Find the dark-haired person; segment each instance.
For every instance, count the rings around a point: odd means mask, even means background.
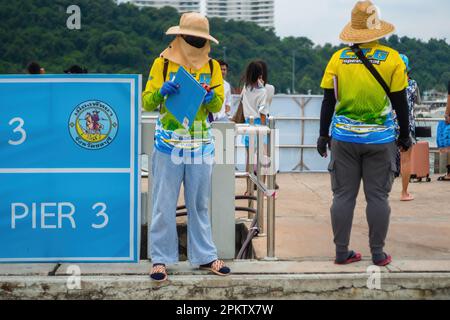
[[[264,81],[264,69],[262,64],[257,61],[253,61],[247,66],[245,74],[243,78],[244,85],[241,94],[241,98],[244,117],[246,123],[250,123],[250,118],[254,118],[254,125],[267,125],[269,112],[269,107],[267,101],[268,96]],[[246,154],[247,164],[246,168],[247,172],[250,172],[252,164],[249,163],[249,151],[250,139],[249,135],[243,136],[243,140],[246,150]],[[247,190],[248,190],[250,182],[247,180]],[[263,154],[267,154],[266,149]],[[248,191],[244,194],[248,195]]]
[[[447,106],[445,114],[445,120],[447,124],[450,124],[450,80],[448,83],[448,91]],[[438,181],[444,181],[449,182],[450,180],[450,152],[448,152],[447,155],[447,175],[445,175],[441,177],[439,177]]]
[[[227,75],[228,75],[229,67],[228,63],[224,61],[219,59],[220,60],[217,60],[220,66],[222,73],[224,81],[224,96],[225,94],[224,102],[222,108],[219,112],[214,114],[214,121],[229,121],[229,117],[231,116],[231,110],[232,100],[231,87],[230,83],[226,81]]]
[[[209,211],[212,171],[215,147],[208,120],[208,114],[218,112],[222,107],[224,99],[223,78],[218,62],[210,59],[210,41],[219,42],[209,34],[209,23],[206,17],[198,13],[186,13],[181,16],[180,25],[170,28],[165,34],[177,36],[172,42],[153,63],[147,85],[143,95],[143,108],[148,111],[154,111],[161,106],[155,134],[155,148],[152,159],[153,191],[153,208],[151,226],[149,232],[150,254],[153,265],[150,278],[158,282],[167,280],[167,266],[178,263],[179,259],[176,214],[177,203],[182,182],[184,185],[184,194],[188,215],[188,259],[194,265],[222,276],[228,275],[231,271],[218,257],[217,249],[213,241]],[[171,80],[181,66],[189,72],[200,82],[216,88],[207,94],[202,104],[191,129],[187,130],[165,106],[165,97],[178,93],[179,85]]]
[[[275,94],[275,88],[273,85],[269,84],[269,75],[268,66],[266,62],[262,60],[255,61],[260,64],[262,68],[263,74],[262,78],[266,92],[266,101],[267,107],[270,111],[270,108],[272,104],[273,98]],[[277,182],[275,184],[275,189],[279,191],[280,188]],[[267,152],[266,148],[264,151],[265,151],[267,155]]]
[[[331,143],[331,159],[329,167],[333,196],[331,216],[336,252],[335,264],[348,264],[360,261],[362,257],[360,253],[350,250],[349,247],[354,211],[362,179],[367,203],[366,214],[369,227],[369,242],[373,263],[378,266],[385,266],[391,263],[392,257],[383,251],[388,231],[391,209],[389,205],[389,197],[397,168],[396,161],[397,147],[404,153],[412,146],[409,127],[408,105],[406,97],[407,77],[405,65],[397,51],[381,44],[377,41],[394,32],[395,26],[379,19],[371,1],[359,1],[352,10],[351,23],[347,24],[340,36],[342,42],[352,44],[359,44],[360,48],[345,47],[334,54],[325,71],[321,86],[324,90],[324,98],[321,111],[320,134],[317,145],[319,154],[324,157],[328,156],[327,148]],[[384,80],[389,88],[389,97],[381,84],[363,63],[353,50],[365,56]],[[397,129],[392,113],[392,107],[396,112],[401,135],[397,138]],[[329,134],[331,124],[331,138]]]
[[[69,74],[87,74],[88,72],[88,70],[87,69],[82,67],[78,65],[72,65],[71,67],[65,70],[64,69],[64,73]]]
[[[402,54],[400,56],[404,62],[407,71],[408,81],[408,85],[406,89],[407,98],[409,110],[409,122],[410,134],[414,144],[416,140],[416,134],[415,113],[414,108],[416,104],[420,104],[420,91],[417,82],[409,76],[409,72],[411,71],[409,59],[406,55]],[[402,192],[400,200],[405,202],[414,200],[414,196],[409,193],[408,190],[411,174],[411,161],[412,147],[408,151],[400,153],[401,165],[402,187]]]
[[[250,62],[246,69],[243,79],[244,85],[241,93],[244,116],[248,124],[250,117],[254,117],[255,124],[259,125],[263,125],[267,124],[267,118],[269,111],[267,103],[267,92],[264,81],[264,69],[260,62],[253,61],[255,62]],[[246,146],[248,146],[248,137],[246,137],[245,142]]]
[[[27,67],[27,70],[28,74],[35,75],[41,74],[45,74],[45,69],[40,66],[39,63],[35,62],[30,62]]]

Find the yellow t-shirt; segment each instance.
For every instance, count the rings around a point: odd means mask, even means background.
[[[336,115],[367,124],[379,125],[383,125],[392,110],[389,99],[382,87],[370,72],[348,46],[333,55],[326,69],[321,85],[322,89],[336,89],[338,103],[336,107]],[[377,42],[371,42],[360,46],[366,56],[372,63],[390,88],[390,92],[396,92],[404,90],[408,84],[406,67],[398,52]]]

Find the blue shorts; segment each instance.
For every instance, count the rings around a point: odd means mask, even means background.
[[[249,146],[250,139],[249,135],[243,135],[242,138],[242,142],[245,146],[247,149]],[[261,119],[259,118],[255,118],[254,120],[254,124],[257,125],[261,125]],[[264,139],[264,144],[266,144],[268,143],[268,139],[267,134]],[[255,148],[256,146],[257,141],[256,138],[256,134],[254,137]],[[247,124],[251,123],[249,121],[249,119],[245,119],[245,123]],[[268,121],[266,121],[266,125],[268,125]]]

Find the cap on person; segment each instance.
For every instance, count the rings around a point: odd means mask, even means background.
[[[409,63],[409,59],[406,55],[402,54],[400,54],[400,56],[405,64],[406,66],[406,67],[408,73],[411,69]]]
[[[358,44],[370,42],[381,39],[391,34],[395,31],[394,25],[385,21],[380,20],[378,16],[378,11],[375,5],[370,1],[366,0],[364,1],[358,1],[352,11],[351,16],[351,22],[346,25],[340,35],[340,40],[346,43]]]

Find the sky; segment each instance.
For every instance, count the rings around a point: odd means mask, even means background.
[[[357,0],[275,0],[275,28],[277,35],[282,37],[291,36],[306,36],[317,44],[331,43],[336,44],[340,43],[338,36],[345,25],[350,21],[351,11]],[[431,38],[446,39],[450,44],[450,0],[371,0],[380,10],[380,18],[396,25],[396,35],[405,36],[422,39],[426,41]],[[206,10],[206,0],[202,0],[201,10],[204,14]]]
[[[330,43],[339,44],[339,35],[344,26],[350,21],[351,11],[357,0],[275,0],[275,21],[276,33],[280,36],[305,36],[311,39],[316,44]],[[450,44],[450,0],[372,0],[380,9],[380,19],[393,23],[397,27],[396,35],[418,38],[425,40],[432,38],[446,39]]]

